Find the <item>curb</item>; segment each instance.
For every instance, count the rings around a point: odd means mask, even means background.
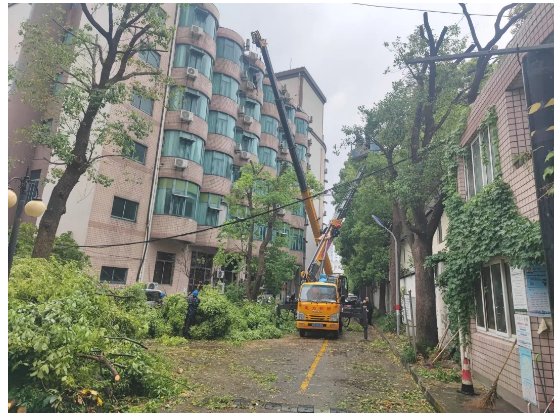
[[[393,345],[383,334],[377,327],[373,326],[375,330],[383,339],[389,346],[394,355],[398,358],[404,368],[410,373],[414,380],[418,385],[421,389],[423,394],[425,397],[435,410],[436,412],[441,413],[446,413],[447,411],[444,406],[436,400],[429,390],[420,379],[411,367],[409,363],[406,362]]]

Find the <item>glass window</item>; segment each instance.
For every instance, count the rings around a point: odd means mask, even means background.
[[[138,55],[141,60],[150,65],[153,67],[158,68],[160,67],[160,63],[161,57],[159,53],[155,51],[151,50],[144,50],[139,52],[138,51]]]
[[[273,88],[269,85],[265,85],[267,84],[263,85],[263,99],[265,102],[274,103],[275,103],[274,93],[273,92]]]
[[[158,181],[158,186],[154,211],[155,214],[165,214],[183,217],[194,218],[199,194],[200,187],[194,183],[182,180],[169,178],[160,178]]]
[[[471,144],[467,146],[464,169],[465,169],[465,182],[467,190],[467,197],[469,198],[480,192],[483,187],[494,180],[496,173],[497,162],[499,158],[497,149],[490,136],[491,128],[480,132],[476,137]]]
[[[138,206],[140,205],[136,202],[132,201],[115,196],[114,199],[111,214],[112,217],[123,219],[131,221],[136,221]]]
[[[146,155],[147,151],[147,146],[137,142],[134,142],[134,148],[131,152],[127,157],[140,163],[145,164]]]
[[[106,266],[102,266],[100,276],[100,281],[119,284],[126,284],[126,280],[128,269],[126,268],[112,267]]]
[[[220,58],[226,59],[232,61],[241,67],[242,65],[242,48],[236,43],[228,38],[218,37],[216,47],[216,56]]]
[[[217,24],[216,19],[206,10],[200,7],[190,4],[182,4],[180,7],[178,26],[182,27],[195,25],[201,27],[205,33],[206,33],[215,40]]]
[[[134,92],[132,97],[132,101],[131,102],[133,106],[139,109],[149,115],[152,115],[153,112],[154,100],[149,98],[144,97],[135,92]]]
[[[179,68],[192,67],[197,69],[199,73],[205,76],[206,78],[211,79],[213,66],[213,62],[212,58],[209,54],[202,50],[187,44],[177,44],[176,46],[173,67]]]
[[[308,122],[300,118],[295,118],[296,132],[300,134],[307,134],[308,132]]]
[[[513,302],[511,288],[511,280],[509,274],[509,265],[504,262],[499,262],[482,268],[481,273],[480,281],[475,292],[475,297],[477,320],[477,325],[487,330],[491,330],[511,336],[515,334],[515,325],[513,313]]]
[[[331,284],[319,285],[313,285],[305,284],[301,286],[300,295],[300,302],[336,302],[337,297],[336,286]]]
[[[208,121],[209,129],[208,127],[209,133],[214,133],[223,135],[233,139],[235,138],[235,128],[236,120],[231,116],[227,114],[217,111],[210,111]]]
[[[257,90],[262,90],[263,88],[263,77],[264,77],[263,73],[259,68],[251,66],[252,65],[244,65],[244,74],[248,81],[252,82]]]
[[[290,106],[285,106],[285,109],[287,117],[292,123],[295,123],[295,108],[294,108]]]
[[[170,89],[169,102],[169,108],[172,112],[181,109],[193,112],[196,115],[206,121],[208,120],[209,99],[200,92],[190,89],[185,89],[184,87],[174,86]]]
[[[262,115],[261,118],[260,123],[261,121],[262,132],[273,135],[273,136],[278,137],[278,132],[279,122],[277,119],[267,115]]]
[[[232,174],[232,181],[234,182],[238,180],[240,178],[241,174],[240,172],[241,168],[240,166],[233,165]]]
[[[212,93],[216,95],[226,96],[233,100],[237,103],[239,103],[238,92],[240,88],[239,84],[236,80],[229,76],[219,73],[214,73],[213,78],[212,89]]]
[[[260,104],[252,100],[245,98],[243,104],[243,108],[245,115],[251,116],[251,117],[260,122],[261,114],[261,109]]]
[[[39,187],[39,183],[41,175],[41,170],[39,169],[37,170],[32,170],[30,173],[30,178],[28,183],[27,194],[27,201],[29,201],[35,199],[38,195]]]
[[[219,152],[206,150],[204,154],[204,174],[221,176],[225,178],[232,179],[233,158],[226,154]]]
[[[193,134],[174,130],[166,130],[164,133],[164,139],[161,156],[166,156],[177,157],[190,160],[202,165],[204,145],[203,139]]]
[[[298,158],[301,162],[307,162],[307,155],[306,157],[307,151],[307,147],[303,145],[299,144],[295,144],[296,154]]]
[[[302,202],[300,202],[295,205],[294,206],[291,211],[293,215],[299,216],[301,217],[305,217],[305,212],[304,203]]]
[[[258,147],[258,155],[259,163],[274,168],[276,168],[276,163],[277,155],[276,151],[270,148],[266,147]]]
[[[258,153],[258,149],[259,139],[254,135],[250,133],[246,132],[242,130],[236,130],[235,135],[235,142],[241,146],[241,150],[246,151],[255,155],[259,154]]]
[[[175,254],[162,252],[157,252],[155,268],[154,271],[153,282],[160,284],[172,285],[173,272],[175,259]]]
[[[201,193],[200,196],[197,215],[197,220],[198,224],[208,226],[217,226],[219,221],[219,213],[221,209],[222,196],[214,194],[208,193]]]
[[[290,238],[290,249],[294,251],[303,251],[304,247],[304,234],[302,229],[292,228],[291,227]]]

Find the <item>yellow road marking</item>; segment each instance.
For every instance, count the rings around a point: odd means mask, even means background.
[[[323,343],[321,348],[315,358],[305,378],[300,387],[300,391],[303,392],[306,390],[320,360],[326,349],[328,342],[326,338]]]

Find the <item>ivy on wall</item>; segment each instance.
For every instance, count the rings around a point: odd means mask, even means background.
[[[508,184],[503,181],[499,172],[495,180],[469,200],[465,202],[457,191],[457,172],[456,167],[457,157],[463,152],[455,146],[449,153],[450,166],[446,183],[446,193],[445,210],[450,220],[446,238],[446,250],[429,258],[427,264],[435,265],[439,262],[445,262],[445,268],[437,279],[438,285],[442,290],[444,301],[447,306],[452,330],[459,328],[468,333],[470,320],[475,314],[475,285],[479,279],[482,266],[494,257],[503,257],[511,267],[524,268],[537,264],[542,264],[544,260],[539,224],[520,215],[516,206],[513,194]],[[492,139],[497,139],[496,133],[492,131],[496,124],[495,114],[490,111],[481,128],[490,123]]]

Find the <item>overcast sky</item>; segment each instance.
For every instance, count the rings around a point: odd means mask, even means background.
[[[272,63],[276,72],[305,66],[326,96],[324,132],[328,158],[330,162],[327,187],[332,187],[339,179],[339,172],[346,158],[333,156],[333,145],[339,143],[343,137],[341,127],[361,123],[357,108],[361,105],[370,106],[381,99],[391,89],[391,82],[399,78],[398,74],[383,75],[384,70],[392,64],[392,54],[383,45],[384,41],[391,42],[398,36],[405,38],[423,21],[422,12],[380,8],[348,3],[336,4],[296,4],[254,3],[248,4],[226,3],[215,3],[220,11],[220,25],[234,30],[247,39],[252,31],[259,30],[263,38],[267,39]],[[459,23],[465,36],[469,33],[466,19],[459,15],[429,12],[429,20],[434,33],[439,34],[443,26]],[[397,2],[385,3],[368,1],[364,3],[386,6],[392,6],[462,13],[458,3],[407,3]],[[480,42],[484,45],[493,35],[494,17],[472,16]],[[466,3],[470,13],[495,14],[507,3],[488,2],[484,3]],[[327,221],[334,215],[334,208],[329,204],[327,208]]]

